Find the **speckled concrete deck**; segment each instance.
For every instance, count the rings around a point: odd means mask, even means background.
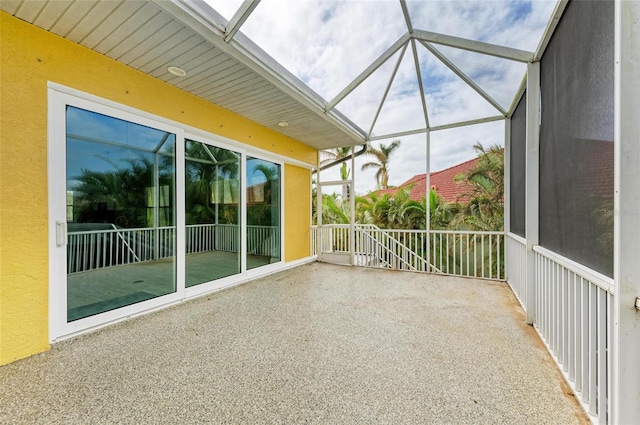
[[[482,424],[564,424],[588,422],[532,329],[524,324],[522,312],[506,284],[500,283],[313,263],[113,326],[51,347],[50,351],[0,368],[0,424],[65,423],[73,424],[128,423],[367,424]]]

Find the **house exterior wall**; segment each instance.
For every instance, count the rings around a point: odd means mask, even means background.
[[[293,261],[309,255],[311,241],[310,240],[311,223],[310,222],[311,212],[310,183],[309,170],[289,164],[285,164],[284,177],[285,175],[284,190],[285,194],[284,205],[284,210],[286,215],[285,222],[285,235],[297,235],[293,237],[286,236],[285,247],[285,262]],[[305,194],[305,196],[299,196],[299,194]],[[305,253],[302,257],[299,253]]]
[[[0,12],[0,269],[0,365],[46,350],[49,346],[48,324],[49,280],[48,272],[47,157],[47,121],[48,113],[47,82],[53,82],[100,97],[308,164],[315,164],[317,156],[315,149],[287,137],[97,53],[26,23],[5,13]],[[286,262],[309,256],[309,228],[310,170],[285,163],[285,202],[284,209]]]

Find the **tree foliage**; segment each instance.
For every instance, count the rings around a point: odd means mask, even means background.
[[[478,142],[473,148],[478,154],[478,158],[474,167],[466,172],[456,176],[456,181],[463,181],[472,188],[471,192],[461,204],[460,210],[456,217],[455,223],[460,227],[483,231],[501,230],[505,227],[503,223],[504,217],[504,149],[498,145],[493,145],[487,150]]]
[[[466,172],[456,176],[455,180],[472,190],[459,198],[458,202],[448,203],[432,188],[429,193],[429,202],[430,228],[438,230],[473,230],[490,231],[503,229],[504,203],[504,152],[501,146],[495,145],[486,149],[479,143],[473,146],[478,155],[475,166]],[[355,221],[361,224],[373,224],[381,228],[396,229],[426,229],[426,219],[427,197],[422,197],[420,201],[410,198],[411,186],[396,189],[394,196],[387,194],[380,195],[375,192],[355,198]],[[324,222],[348,223],[341,214],[337,214],[338,210],[345,212],[348,219],[348,209],[345,201],[336,194],[328,198],[322,197],[331,206],[323,207]],[[388,163],[388,155],[399,146],[400,141],[395,141],[389,146],[381,145],[380,152],[387,158],[384,164]],[[388,180],[388,167],[377,167],[380,185],[384,184],[381,175],[385,173]],[[377,161],[363,165],[363,169],[381,165]],[[370,154],[377,157],[374,149]]]
[[[366,151],[364,155],[375,158],[374,160],[363,164],[361,168],[363,171],[370,170],[375,170],[376,172],[375,176],[378,186],[383,189],[388,188],[389,174],[389,163],[391,154],[399,149],[401,142],[400,140],[393,140],[389,146],[382,143],[380,144],[380,148],[371,147]]]
[[[322,150],[321,155],[323,158],[320,162],[320,166],[326,165],[339,160],[346,158],[350,155],[352,151],[352,147],[341,147],[323,151]],[[347,167],[347,162],[343,162],[341,165],[340,172],[341,180],[348,180],[351,170]]]

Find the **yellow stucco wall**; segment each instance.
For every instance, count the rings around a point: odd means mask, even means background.
[[[317,151],[312,148],[198,98],[101,55],[0,12],[0,316],[0,365],[48,349],[48,227],[47,204],[47,81],[54,82],[282,155],[311,164],[315,163]],[[285,249],[287,261],[309,256],[308,204],[310,195],[309,171],[299,167],[287,166],[285,174],[285,216],[286,230]]]
[[[311,203],[310,196],[296,196],[297,193],[310,194],[310,170],[291,165],[285,164],[285,169],[284,173],[285,179],[285,190],[284,209],[287,213],[285,223],[285,235],[296,235],[296,238],[288,238],[285,247],[285,261],[288,262],[304,257],[299,255],[300,252],[310,252],[310,229]]]

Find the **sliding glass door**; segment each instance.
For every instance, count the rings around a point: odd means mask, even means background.
[[[70,322],[171,293],[176,291],[176,260],[175,157],[176,135],[168,132],[71,106],[66,106],[66,218],[68,235],[67,242],[67,302],[66,321]]]
[[[237,152],[186,139],[185,154],[185,208],[186,230],[186,287],[192,286],[240,273],[241,246],[240,241],[240,178],[241,155]]]
[[[229,285],[236,275],[243,279],[259,274],[246,271],[282,262],[282,164],[248,155],[244,145],[198,132],[196,137],[175,123],[117,105],[51,89],[49,164],[50,312],[52,340]]]

